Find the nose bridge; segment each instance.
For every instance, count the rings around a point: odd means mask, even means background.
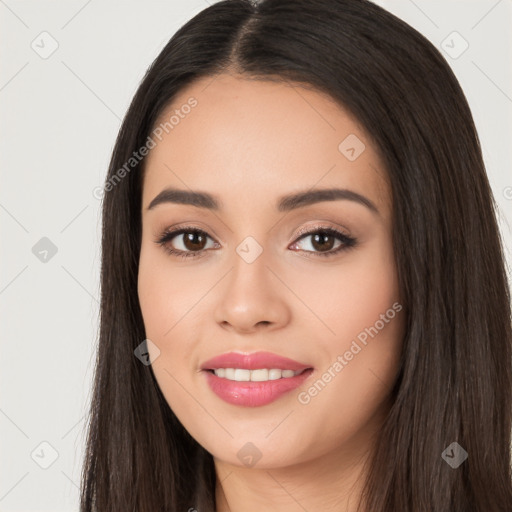
[[[272,264],[269,257],[272,251],[266,249],[253,236],[247,236],[235,248],[230,263],[231,270],[227,276],[222,295],[218,303],[216,316],[217,321],[225,325],[230,324],[233,328],[248,331],[255,328],[259,324],[272,324],[279,325],[289,320],[289,314],[284,287],[273,275],[269,268]]]
[[[228,280],[230,281],[230,294],[236,294],[239,290],[242,295],[249,293],[254,296],[256,295],[269,294],[273,287],[269,277],[270,272],[268,268],[271,263],[269,260],[269,250],[264,248],[254,237],[248,236],[239,243],[236,247],[231,259],[232,268],[231,275]]]
[[[266,279],[265,275],[269,272],[267,265],[271,265],[270,258],[271,250],[269,245],[272,239],[272,232],[269,233],[265,222],[258,222],[256,215],[250,215],[247,207],[249,204],[250,198],[237,197],[239,212],[236,222],[231,225],[233,241],[234,241],[233,250],[230,260],[231,265],[234,267],[231,272],[236,279],[242,281],[256,279]],[[242,207],[245,201],[245,209]],[[253,207],[251,211],[256,211]]]

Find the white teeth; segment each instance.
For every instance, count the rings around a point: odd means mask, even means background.
[[[273,380],[280,379],[282,376],[282,370],[278,369],[273,369],[269,370],[269,380]]]
[[[265,369],[259,369],[255,370],[252,370],[251,373],[250,380],[252,381],[256,381],[260,382],[269,380],[269,370]]]
[[[251,379],[251,371],[246,369],[237,369],[239,368],[235,369],[234,378],[235,381],[250,381]]]
[[[270,380],[276,380],[282,378],[289,378],[299,374],[301,371],[274,369],[258,369],[252,370],[236,368],[221,368],[213,370],[217,377],[225,378],[229,380],[238,381],[242,382],[243,381],[264,382]]]

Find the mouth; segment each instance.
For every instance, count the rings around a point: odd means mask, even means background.
[[[229,404],[248,407],[262,406],[270,403],[300,386],[314,371],[313,367],[278,355],[266,352],[260,352],[249,354],[243,354],[232,352],[216,357],[202,364],[201,369],[211,390],[220,398]]]
[[[252,370],[243,368],[218,368],[216,369],[206,370],[221,378],[238,382],[264,382],[295,377],[308,369],[293,371],[295,370],[280,369],[276,368],[266,369],[265,368]]]

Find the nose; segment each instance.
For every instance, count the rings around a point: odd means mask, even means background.
[[[219,295],[215,311],[215,320],[222,328],[246,334],[263,330],[273,330],[284,327],[290,321],[291,313],[287,299],[291,296],[283,282],[275,275],[276,271],[270,268],[264,251],[254,262],[248,263],[236,253],[233,259],[233,266],[231,270],[220,284],[222,291]]]

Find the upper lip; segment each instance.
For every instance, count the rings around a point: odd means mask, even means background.
[[[256,369],[278,369],[299,371],[311,368],[310,366],[282,356],[268,352],[257,352],[246,354],[235,352],[229,352],[215,357],[203,363],[200,368],[203,370],[212,370],[220,368],[236,368],[253,370]]]

